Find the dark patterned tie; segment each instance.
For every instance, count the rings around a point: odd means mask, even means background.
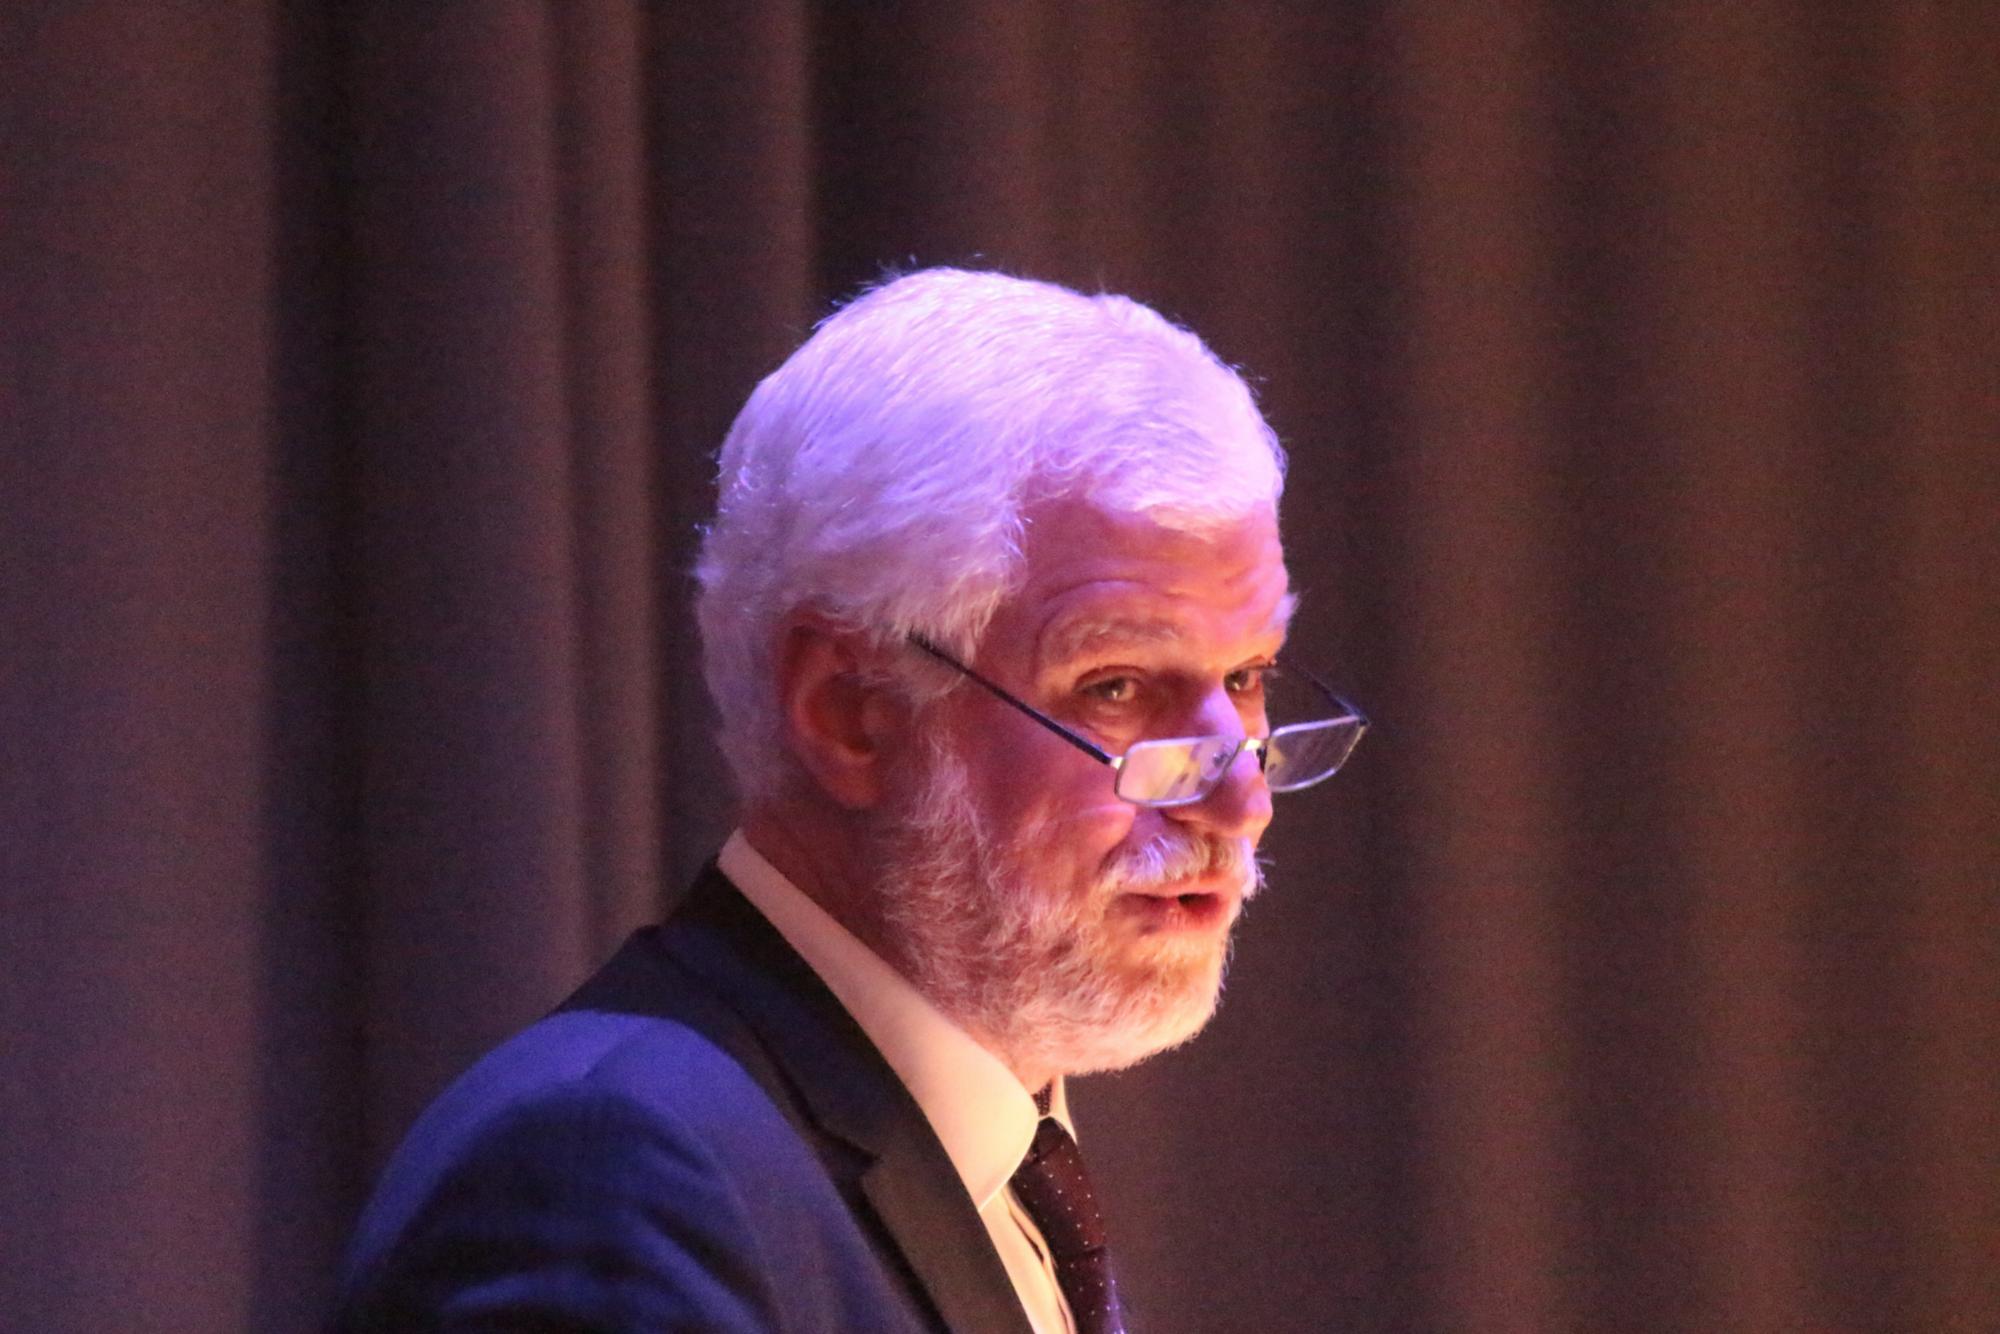
[[[1040,1122],[1030,1151],[1010,1181],[1017,1198],[1034,1220],[1048,1246],[1060,1286],[1080,1334],[1122,1334],[1123,1322],[1109,1258],[1103,1222],[1075,1142],[1057,1120],[1045,1116]]]

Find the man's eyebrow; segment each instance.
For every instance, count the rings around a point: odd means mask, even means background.
[[[1082,617],[1052,626],[1039,638],[1039,660],[1046,665],[1060,665],[1111,647],[1143,646],[1176,643],[1187,637],[1184,626],[1173,619],[1147,617]],[[1281,641],[1285,639],[1299,599],[1289,591],[1276,607],[1268,626],[1269,634]]]
[[[1153,618],[1103,618],[1089,617],[1058,623],[1041,636],[1039,657],[1046,664],[1066,663],[1108,646],[1142,645],[1177,642],[1185,636],[1183,628],[1175,621]]]
[[[1274,612],[1269,628],[1272,633],[1282,641],[1289,637],[1290,624],[1294,618],[1300,602],[1299,594],[1287,590]]]

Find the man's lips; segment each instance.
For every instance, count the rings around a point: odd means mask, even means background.
[[[1129,905],[1128,911],[1140,916],[1150,930],[1185,931],[1208,931],[1233,921],[1241,896],[1239,890],[1206,882],[1184,882],[1129,892],[1120,897]]]

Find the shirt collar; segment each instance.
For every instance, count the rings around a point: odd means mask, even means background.
[[[1040,1115],[1033,1098],[1003,1062],[940,1011],[909,982],[778,871],[738,829],[724,844],[717,865],[818,974],[900,1077],[927,1118],[975,1204],[981,1210],[1004,1188],[1031,1146]],[[1052,1086],[1050,1114],[1072,1132],[1063,1079]]]

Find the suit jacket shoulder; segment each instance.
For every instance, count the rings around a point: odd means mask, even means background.
[[[814,1330],[1027,1330],[1026,1321],[969,1198],[915,1102],[827,989],[754,909],[711,867],[667,925],[639,933],[563,1007],[481,1060],[426,1112],[393,1159],[359,1226],[344,1280],[343,1329]]]

